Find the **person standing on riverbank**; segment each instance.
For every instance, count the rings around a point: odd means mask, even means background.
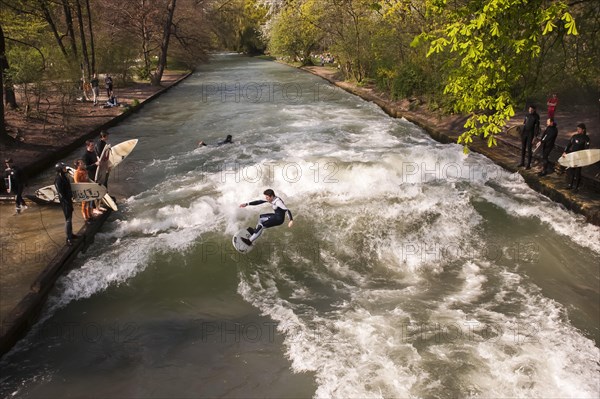
[[[113,95],[113,81],[110,75],[108,74],[106,74],[105,79],[105,87],[107,95],[107,99],[108,97],[110,99]]]
[[[531,169],[532,153],[532,146],[534,138],[537,137],[540,130],[540,119],[537,113],[534,105],[530,105],[522,127],[521,136],[521,161],[518,167],[522,167],[525,166],[525,154],[527,150],[528,161],[525,169]]]
[[[587,136],[586,126],[583,122],[577,125],[577,132],[571,138],[562,156],[564,156],[569,153],[579,151],[586,149],[590,147],[590,139],[588,135]],[[578,167],[576,168],[571,168],[567,171],[570,176],[570,181],[566,189],[571,190],[578,191],[581,179],[581,174],[582,168]]]
[[[548,118],[550,118],[554,119],[555,111],[556,107],[558,103],[558,98],[556,93],[553,93],[549,99],[548,97],[547,104],[547,112]]]
[[[65,220],[66,244],[71,246],[74,239],[79,238],[73,234],[72,224],[73,204],[72,199],[73,195],[67,171],[67,167],[64,163],[60,162],[55,165],[55,169],[57,173],[55,179],[54,184],[58,194],[60,203],[64,214]]]
[[[102,130],[100,133],[100,137],[96,146],[95,145],[95,150],[98,157],[100,157],[104,149],[104,148],[108,143],[109,134],[106,130]]]
[[[92,139],[86,140],[86,151],[83,156],[83,160],[87,171],[91,181],[95,181],[95,177],[97,168],[99,163],[98,156],[95,150],[95,143]]]
[[[96,106],[98,102],[99,94],[99,80],[96,73],[94,73],[92,78],[90,82],[92,88],[93,98],[93,102],[94,106]]]
[[[96,154],[98,159],[99,160],[101,156],[104,149],[108,143],[109,134],[106,130],[102,130],[100,133],[100,138],[98,141],[97,145],[95,147]],[[105,177],[104,181],[99,182],[97,183],[104,185],[106,188],[107,186],[109,175],[109,173],[106,173],[106,177]]]
[[[76,170],[74,173],[74,183],[85,183],[90,181],[84,162],[79,158],[75,163]],[[93,201],[83,201],[81,211],[84,219],[87,224],[91,223],[93,219]]]
[[[25,186],[24,182],[24,178],[20,168],[14,165],[13,161],[11,158],[5,160],[6,169],[5,170],[4,176],[7,182],[7,193],[14,193],[16,197],[15,201],[16,209],[17,214],[28,208],[22,196],[23,191]]]
[[[558,131],[556,125],[553,118],[548,118],[546,124],[547,126],[541,138],[542,152],[542,169],[538,176],[544,176],[549,173],[549,156],[555,144],[555,141],[558,135]]]

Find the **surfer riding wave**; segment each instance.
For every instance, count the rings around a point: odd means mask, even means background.
[[[288,224],[289,229],[293,226],[293,217],[291,212],[285,205],[282,199],[276,196],[274,191],[271,189],[264,190],[265,200],[258,200],[245,203],[239,205],[240,208],[244,208],[249,205],[253,206],[269,202],[273,206],[274,213],[265,214],[261,214],[255,229],[249,227],[248,232],[253,235],[249,239],[245,238],[240,238],[244,243],[250,246],[254,241],[260,237],[264,229],[272,227],[278,226],[284,223],[286,212],[290,220]]]

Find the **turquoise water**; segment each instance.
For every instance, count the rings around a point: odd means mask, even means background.
[[[36,328],[1,363],[2,396],[23,397],[450,397],[478,395],[489,397],[598,397],[600,230],[528,188],[522,180],[475,153],[465,157],[460,146],[438,144],[417,127],[405,121],[390,118],[377,107],[331,87],[321,79],[276,63],[224,54],[110,132],[112,143],[139,138],[137,149],[112,173],[109,189],[121,199],[121,209],[102,230],[92,249],[78,259],[80,266],[61,278]],[[230,237],[241,228],[255,224],[258,214],[269,212],[269,206],[238,208],[239,203],[262,198],[263,190],[272,187],[294,213],[295,226],[268,229],[247,257],[234,252]],[[229,133],[235,144],[215,146]],[[199,139],[212,145],[198,149]]]

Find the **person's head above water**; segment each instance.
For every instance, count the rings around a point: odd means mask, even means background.
[[[231,143],[232,141],[232,135],[227,135],[225,141],[223,142],[227,143]]]

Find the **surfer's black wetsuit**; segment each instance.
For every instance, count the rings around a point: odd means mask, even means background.
[[[541,139],[542,151],[542,170],[540,175],[545,175],[549,172],[548,168],[549,164],[549,156],[551,152],[554,147],[558,132],[556,124],[554,124],[547,127],[544,132]]]
[[[98,140],[95,147],[96,151],[96,154],[99,159],[101,156],[105,146],[107,145],[107,142],[104,140]]]
[[[540,119],[538,114],[534,111],[533,113],[528,113],[525,118],[522,129],[521,138],[522,142],[521,153],[521,159],[520,166],[525,166],[525,156],[526,150],[528,157],[527,168],[530,168],[532,157],[532,144],[534,137],[536,137],[539,131],[540,127]]]
[[[260,215],[258,223],[255,230],[251,231],[252,235],[249,240],[253,242],[260,237],[264,228],[268,228],[280,225],[284,223],[286,212],[291,222],[293,218],[291,211],[286,207],[282,199],[276,196],[271,204],[275,213],[263,214]],[[258,205],[269,202],[265,200],[258,200],[247,203],[250,205]]]
[[[95,181],[95,179],[97,168],[96,162],[98,161],[98,157],[96,153],[95,152],[91,152],[86,150],[85,155],[84,153],[83,159],[85,166],[86,170],[88,171],[88,175],[91,181]]]
[[[99,160],[105,147],[108,143],[104,140],[99,140],[95,147],[96,151],[97,159]],[[108,187],[109,172],[107,172],[104,181],[103,181],[96,182],[103,185],[106,187]],[[94,172],[94,178],[95,176],[95,170]],[[88,175],[89,177],[89,172]]]
[[[72,198],[73,196],[70,182],[68,178],[64,172],[59,172],[56,176],[54,184],[59,195],[60,202],[65,218],[65,228],[67,239],[67,243],[70,244],[74,237],[72,230],[72,223],[73,205]]]
[[[11,190],[16,196],[16,207],[18,212],[22,208],[20,207],[26,205],[23,199],[22,194],[25,186],[22,172],[19,168],[15,166],[11,166],[5,170],[5,177],[10,180]]]
[[[224,144],[231,144],[233,143],[231,135],[227,135],[225,139],[221,141],[220,141],[215,145],[220,146]]]
[[[569,153],[578,151],[586,149],[590,147],[590,139],[586,132],[582,132],[572,136],[566,148],[565,149],[565,153]],[[581,179],[581,174],[582,168],[578,167],[576,168],[570,168],[571,179],[569,184],[567,188],[573,188],[578,189]]]

